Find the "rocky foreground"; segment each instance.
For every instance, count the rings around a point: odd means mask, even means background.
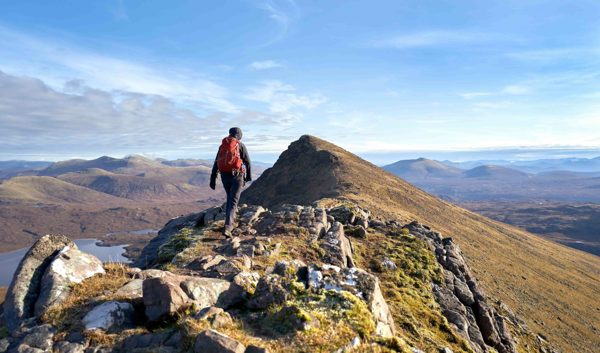
[[[220,236],[224,215],[220,206],[171,220],[146,247],[134,265],[103,264],[93,256],[83,253],[65,236],[47,235],[38,240],[23,259],[10,286],[4,306],[4,322],[8,333],[0,342],[0,352],[223,352],[478,352],[515,353],[519,351],[551,351],[545,337],[534,336],[505,305],[487,298],[469,269],[459,248],[452,240],[417,222],[402,224],[394,220],[372,219],[368,211],[348,202],[326,199],[309,206],[286,205],[270,210],[257,206],[243,205],[239,210],[239,225],[232,240]]]

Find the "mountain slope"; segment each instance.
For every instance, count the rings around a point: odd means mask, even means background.
[[[382,168],[394,174],[406,177],[420,178],[431,177],[452,177],[460,175],[463,171],[462,169],[446,165],[440,162],[424,158],[417,158],[419,159],[407,160],[403,160],[387,165]]]
[[[126,205],[129,201],[125,200],[93,190],[51,177],[39,176],[25,176],[23,177],[15,177],[1,183],[0,186],[0,200],[7,201],[32,203],[77,204],[107,204]]]
[[[302,136],[299,140],[291,144],[271,169],[266,170],[242,195],[243,202],[273,206],[283,203],[296,203],[307,204],[325,197],[345,198],[370,209],[374,216],[395,216],[408,221],[415,219],[431,226],[445,235],[453,237],[460,245],[477,278],[489,294],[504,301],[526,320],[527,326],[549,338],[566,352],[594,352],[600,343],[597,324],[600,320],[600,258],[556,244],[513,227],[485,218],[432,196],[374,165],[332,144],[312,136]]]

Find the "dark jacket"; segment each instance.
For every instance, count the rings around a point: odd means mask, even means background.
[[[245,167],[245,181],[252,181],[251,166],[251,161],[247,149],[243,143],[238,139],[240,151],[240,156],[242,160]],[[211,174],[211,184],[215,182],[217,176],[218,170],[217,161],[218,155],[218,151],[214,162]],[[238,138],[237,136],[233,136],[234,137]]]

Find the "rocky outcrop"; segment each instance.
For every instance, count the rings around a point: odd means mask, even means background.
[[[50,306],[58,303],[68,295],[70,284],[79,282],[84,279],[104,271],[99,260],[92,256],[80,252],[72,241],[63,235],[45,235],[38,240],[28,251],[19,264],[7,293],[4,305],[4,314],[6,325],[10,330],[14,330],[25,320],[40,315]]]
[[[382,294],[380,287],[378,278],[376,276],[358,268],[341,268],[329,265],[324,265],[319,268],[313,267],[309,270],[309,277],[313,280],[309,281],[309,287],[320,289],[340,291],[346,291],[353,294],[362,299],[367,303],[369,309],[373,315],[376,327],[375,332],[378,336],[385,337],[392,337],[395,333],[395,324],[390,310]]]
[[[472,348],[477,352],[488,352],[490,346],[500,353],[517,353],[515,342],[507,328],[506,318],[501,315],[489,304],[486,296],[478,285],[467,264],[458,245],[450,238],[444,238],[438,233],[415,221],[405,226],[411,233],[427,241],[434,252],[439,263],[443,268],[445,281],[441,284],[433,284],[433,292],[442,309],[442,312],[461,336],[471,343]]]
[[[46,270],[41,281],[41,289],[35,305],[35,315],[40,316],[50,307],[61,303],[66,299],[70,291],[70,286],[75,283],[79,283],[85,279],[104,272],[102,262],[94,256],[80,251],[74,246],[67,246],[60,251],[52,261],[50,265]]]

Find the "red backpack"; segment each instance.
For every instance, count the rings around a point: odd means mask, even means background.
[[[238,140],[233,137],[229,136],[224,138],[218,152],[217,159],[217,165],[220,172],[231,172],[234,170],[242,170],[242,160],[240,154],[240,149]]]

